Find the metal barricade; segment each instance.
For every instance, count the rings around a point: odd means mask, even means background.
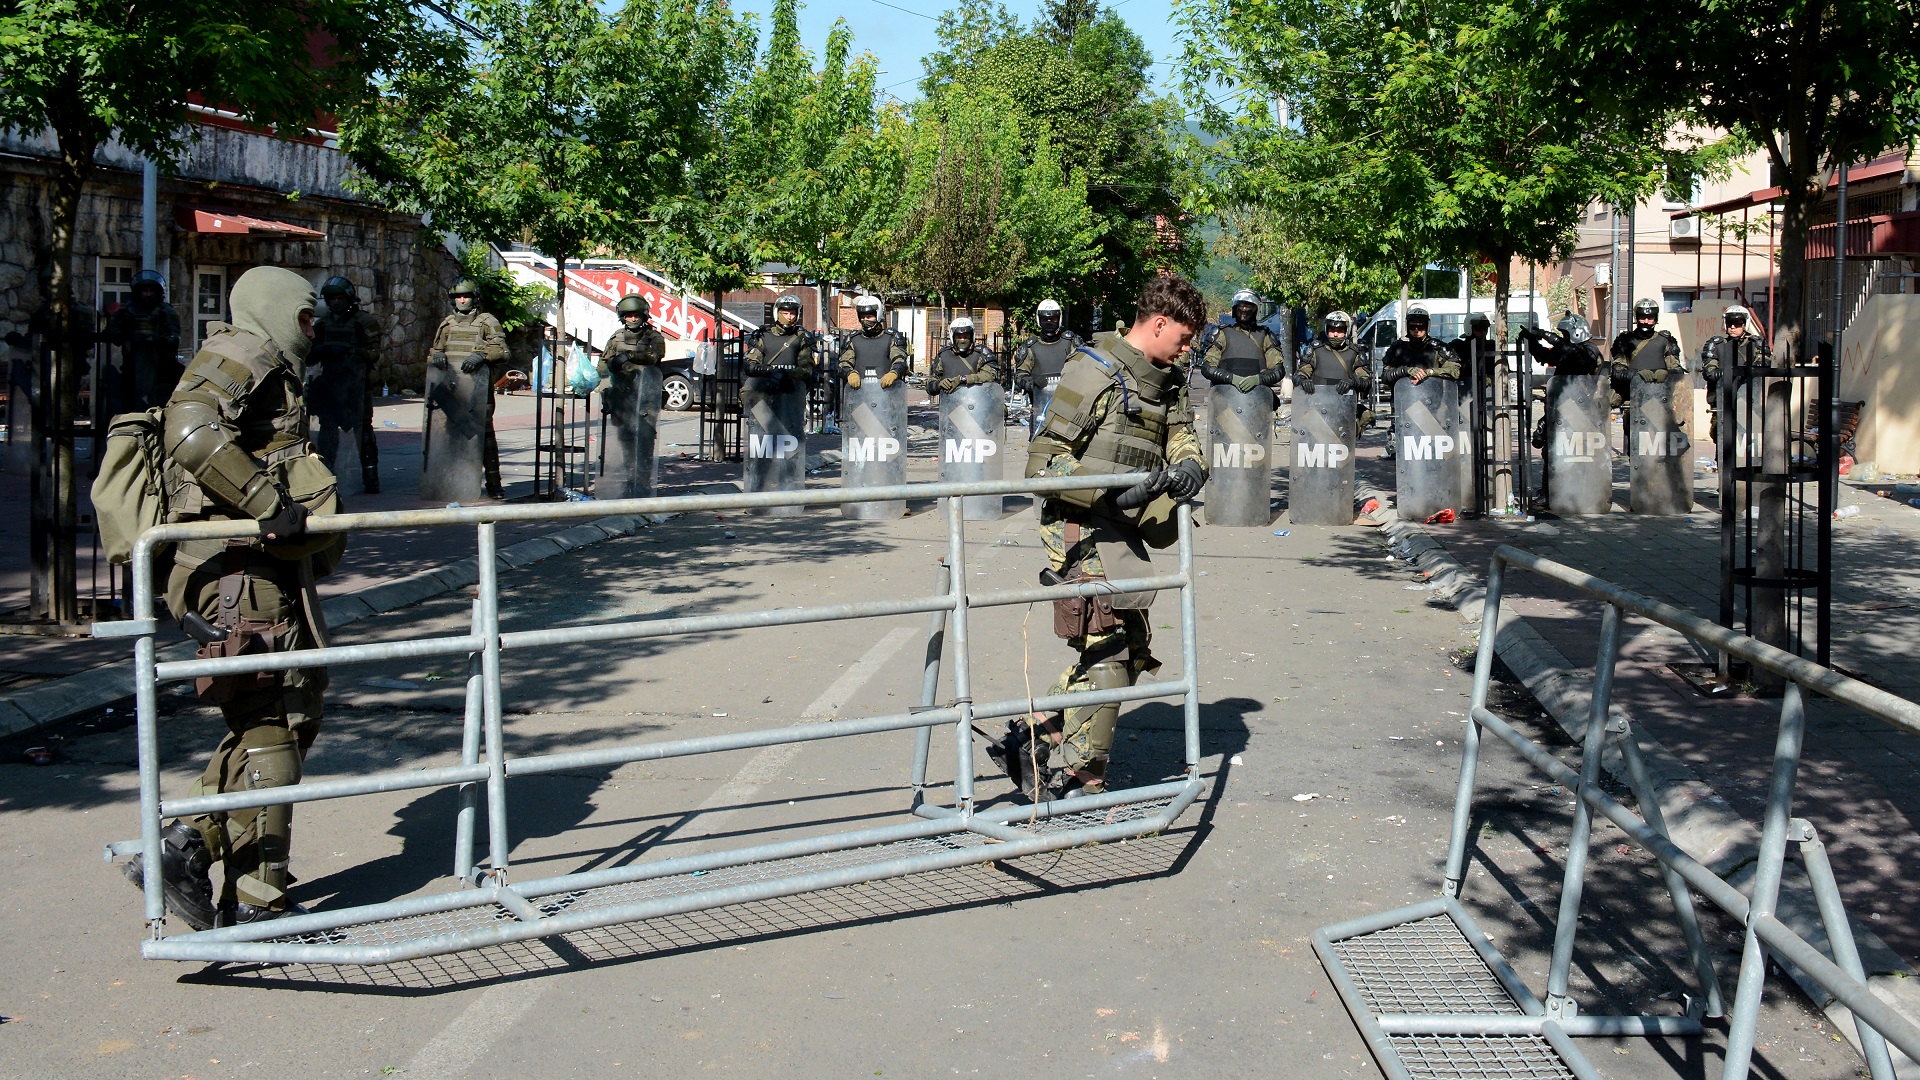
[[[156,546],[167,542],[251,535],[251,522],[195,522],[150,528],[135,546],[133,620],[95,624],[95,637],[134,638],[141,838],[108,845],[106,856],[143,855],[148,958],[218,962],[382,964],[1162,832],[1201,794],[1192,509],[1179,507],[1177,572],[1133,579],[976,592],[970,587],[962,508],[965,497],[1124,488],[1148,477],[1129,475],[959,483],[374,513],[313,518],[310,532],[339,533],[427,526],[476,526],[479,576],[470,629],[465,634],[254,655],[157,663],[155,598],[149,583]],[[923,597],[501,632],[495,523],[907,500],[946,499],[948,542],[937,592]],[[531,756],[508,756],[502,729],[502,656],[516,650],[916,614],[931,614],[920,706],[904,713]],[[908,822],[509,884],[508,783],[515,777],[895,731],[915,732]],[[159,684],[201,677],[458,654],[469,656],[461,764],[303,782],[289,787],[182,798],[162,797],[157,733]],[[160,877],[161,825],[165,818],[448,785],[460,792],[453,838],[453,873],[473,888],[166,937]],[[1118,688],[976,702],[968,621],[971,611],[1099,594],[1179,591],[1183,670],[1180,678]],[[1184,776],[1179,780],[1030,805],[977,808],[973,790],[975,722],[1083,706],[1180,697],[1184,712]],[[935,728],[952,728],[957,765],[952,806],[929,802],[927,773]],[[474,864],[476,809],[486,800],[485,867]],[[948,704],[938,704],[940,673],[950,642],[953,690]]]
[[[1598,1077],[1568,1036],[1681,1035],[1701,1033],[1700,1016],[1725,1016],[1721,989],[1693,906],[1694,891],[1746,926],[1721,1077],[1748,1077],[1769,955],[1794,967],[1852,1011],[1860,1046],[1874,1080],[1894,1080],[1887,1043],[1920,1061],[1920,1029],[1871,992],[1826,852],[1810,822],[1791,816],[1805,724],[1805,694],[1815,692],[1907,731],[1920,732],[1920,706],[1669,605],[1520,549],[1501,545],[1492,557],[1442,898],[1322,928],[1315,933],[1316,951],[1387,1076],[1396,1078],[1506,1075]],[[1671,842],[1639,742],[1629,722],[1609,715],[1624,615],[1635,614],[1781,677],[1785,685],[1751,899]],[[1544,1001],[1534,996],[1473,923],[1459,901],[1472,836],[1470,826],[1482,729],[1501,738],[1536,768],[1578,793]],[[1594,812],[1601,813],[1659,861],[1697,985],[1687,1016],[1580,1015],[1569,988]],[[1487,708],[1505,573],[1509,567],[1527,570],[1604,604],[1591,703],[1577,773]],[[1830,957],[1776,917],[1788,842],[1797,846],[1831,950]],[[1598,786],[1604,739],[1618,748],[1641,815],[1629,810]]]

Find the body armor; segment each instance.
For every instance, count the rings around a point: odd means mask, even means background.
[[[950,345],[942,348],[934,359],[932,377],[936,379],[945,378],[964,378],[974,374],[992,361],[993,357],[990,350],[982,346],[977,346],[964,357]]]
[[[1329,385],[1347,381],[1363,381],[1365,377],[1364,367],[1360,364],[1358,351],[1350,345],[1337,349],[1323,343],[1314,347],[1308,361],[1312,370],[1311,381],[1316,385]]]
[[[1726,369],[1737,366],[1765,366],[1771,363],[1770,348],[1756,335],[1749,333],[1737,339],[1722,334],[1711,337],[1701,348],[1702,375],[1715,382]]]
[[[1630,342],[1628,367],[1631,372],[1648,372],[1658,370],[1668,370],[1667,357],[1677,353],[1677,344],[1666,332],[1656,332],[1643,339],[1637,339]]]
[[[848,341],[847,350],[851,352],[854,370],[864,377],[870,374],[882,374],[893,369],[895,362],[893,354],[898,346],[896,335],[890,331],[873,335],[857,334]]]
[[[1026,350],[1031,358],[1031,380],[1035,385],[1045,386],[1049,380],[1058,379],[1062,374],[1068,360],[1077,350],[1077,341],[1072,334],[1064,333],[1050,343],[1036,337],[1028,340]]]
[[[810,364],[807,359],[808,335],[803,331],[796,329],[785,332],[772,328],[765,328],[756,336],[755,345],[760,353],[760,365],[772,368],[809,368]]]
[[[440,349],[457,362],[471,355],[486,355],[489,330],[494,337],[503,333],[496,318],[486,312],[456,313],[447,316],[442,322],[437,339]]]
[[[1099,473],[1119,473],[1164,467],[1166,434],[1174,410],[1186,408],[1181,396],[1184,385],[1180,367],[1159,368],[1143,360],[1135,366],[1090,347],[1083,347],[1065,369],[1054,398],[1044,434],[1055,435],[1070,444],[1093,422],[1092,408],[1101,395],[1117,386],[1119,395],[1077,459],[1086,470]]]
[[[660,332],[649,324],[643,324],[639,329],[634,330],[623,327],[610,336],[604,347],[602,359],[609,364],[617,361],[645,366],[657,366],[664,358],[665,342]]]
[[[1235,376],[1258,375],[1266,368],[1265,353],[1271,335],[1262,327],[1250,331],[1236,325],[1224,326],[1219,333],[1222,343],[1222,355],[1217,367]]]

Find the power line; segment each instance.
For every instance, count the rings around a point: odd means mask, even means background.
[[[881,0],[872,0],[875,4],[938,23],[939,19],[935,17]]]

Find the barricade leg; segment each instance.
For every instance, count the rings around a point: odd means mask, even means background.
[[[1790,822],[1789,835],[1796,844],[1813,890],[1835,963],[1853,979],[1866,984],[1866,974],[1824,845],[1810,822],[1796,818]],[[1858,1039],[1874,1080],[1893,1080],[1895,1074],[1884,1037],[1857,1016],[1854,1020]]]
[[[971,691],[969,620],[967,593],[966,555],[964,542],[965,500],[949,498],[946,502],[949,532],[948,568],[953,603],[950,625],[953,646],[955,701],[961,715],[956,725],[956,743],[955,806],[964,819],[970,819],[973,811],[973,705]]]
[[[1181,592],[1182,644],[1184,677],[1189,686],[1184,699],[1185,761],[1190,780],[1198,781],[1200,752],[1199,731],[1199,699],[1197,665],[1197,624],[1195,588],[1198,576],[1194,567],[1193,534],[1193,512],[1190,504],[1183,502],[1177,505],[1176,515],[1178,534],[1180,571],[1186,580]]]
[[[478,526],[478,597],[484,641],[482,658],[484,732],[489,770],[486,790],[489,816],[489,877],[494,885],[505,885],[509,850],[500,674],[500,646],[495,528],[491,521]]]
[[[1597,785],[1603,740],[1609,717],[1610,694],[1619,647],[1621,611],[1610,603],[1603,609],[1600,650],[1597,658],[1592,702],[1584,736],[1580,776],[1549,975],[1545,1005],[1548,1016],[1562,1017],[1573,1015],[1573,1005],[1568,996],[1570,968],[1584,886],[1584,876],[1591,839],[1592,811],[1586,795]]]
[[[1766,974],[1766,954],[1754,923],[1763,918],[1771,919],[1776,911],[1788,833],[1790,807],[1804,735],[1804,702],[1799,684],[1788,681],[1781,709],[1773,771],[1765,814],[1732,1017],[1730,1021],[1723,1078],[1734,1080],[1748,1075]]]
[[[1496,648],[1505,565],[1496,559],[1490,566],[1486,585],[1481,632],[1476,661],[1468,723],[1463,742],[1463,753],[1449,844],[1447,863],[1442,891],[1444,896],[1457,897],[1461,894],[1470,837],[1471,808],[1481,741],[1478,711],[1486,708]]]
[[[481,656],[476,653],[469,656],[469,672],[465,690],[461,760],[462,765],[470,766],[478,763],[484,708],[484,676]],[[464,880],[471,878],[474,825],[478,790],[474,782],[459,784],[455,842],[454,877]],[[472,607],[472,627],[476,636],[484,633],[481,606],[477,598]]]
[[[1704,1000],[1705,1016],[1723,1017],[1725,1008],[1720,984],[1707,952],[1690,889],[1675,868],[1662,861],[1661,871],[1672,901]],[[1637,738],[1629,723],[1614,734],[1627,768],[1631,788],[1649,828],[1662,837],[1669,835]]]
[[[946,609],[930,614],[925,648],[924,669],[920,708],[931,709],[937,705],[939,677],[942,664],[944,639],[949,613]],[[912,806],[917,808],[925,802],[926,777],[931,745],[931,727],[920,727],[915,730],[913,760],[909,779],[914,789]],[[948,566],[943,563],[936,570],[936,594],[948,594],[953,590]]]

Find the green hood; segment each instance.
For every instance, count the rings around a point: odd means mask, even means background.
[[[317,301],[312,285],[297,273],[281,267],[259,266],[245,272],[234,284],[230,298],[233,326],[270,340],[295,363],[304,362],[312,341],[300,330],[300,312],[313,313]]]

